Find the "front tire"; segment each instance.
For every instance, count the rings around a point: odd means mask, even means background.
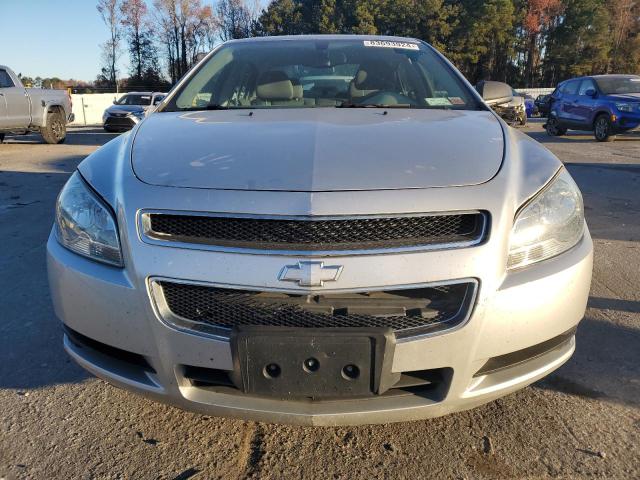
[[[64,142],[66,138],[66,124],[63,116],[58,109],[48,113],[46,119],[46,125],[41,129],[41,134],[45,142],[49,144],[60,144]]]
[[[558,120],[553,117],[549,117],[545,127],[547,132],[549,136],[562,136],[566,134],[567,130],[566,128],[560,126]]]
[[[611,142],[615,140],[615,135],[611,134],[613,129],[608,114],[600,114],[594,122],[594,133],[595,139],[599,142]]]

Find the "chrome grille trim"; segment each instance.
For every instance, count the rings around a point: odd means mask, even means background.
[[[159,320],[167,326],[175,330],[225,341],[229,341],[229,332],[209,324],[178,316],[172,312],[165,297],[161,283],[166,282],[191,286],[260,292],[267,292],[287,293],[297,295],[304,294],[304,291],[291,289],[275,288],[268,289],[244,286],[192,281],[163,277],[151,277],[148,281],[149,296],[153,307]],[[463,278],[455,280],[416,284],[396,285],[387,287],[348,289],[324,289],[320,292],[316,291],[309,291],[308,293],[320,293],[325,294],[375,292],[379,291],[390,292],[397,290],[403,290],[441,287],[465,284],[469,286],[463,298],[460,302],[460,308],[454,315],[439,324],[443,328],[438,328],[425,332],[415,331],[409,334],[402,334],[398,336],[397,342],[401,343],[451,332],[458,330],[467,324],[474,310],[479,288],[479,281],[474,278]]]
[[[149,209],[143,209],[138,212],[138,231],[141,241],[148,244],[168,247],[222,252],[267,255],[302,256],[330,256],[386,254],[467,248],[478,245],[487,240],[490,223],[489,212],[475,210],[423,213],[374,215],[322,216],[270,215],[236,214],[189,211],[180,211]],[[482,223],[474,238],[461,241],[389,247],[336,249],[310,249],[300,250],[284,248],[254,248],[191,242],[173,239],[167,236],[157,235],[152,231],[150,215],[170,215],[241,219],[272,220],[316,221],[331,220],[354,220],[433,217],[474,214],[479,216]]]

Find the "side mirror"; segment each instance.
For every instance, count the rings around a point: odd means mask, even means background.
[[[114,104],[117,104],[117,99],[115,99],[111,102]]]
[[[595,97],[597,92],[596,91],[595,89],[591,88],[590,88],[585,91],[585,95],[591,97]]]
[[[483,98],[486,103],[491,106],[498,105],[510,102],[513,98],[512,88],[505,83],[493,81],[481,81],[476,85],[476,89]]]

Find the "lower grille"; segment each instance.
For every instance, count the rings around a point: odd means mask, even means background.
[[[108,117],[105,121],[105,126],[111,127],[122,128],[130,128],[134,126],[134,122],[128,117]]]
[[[449,368],[440,368],[427,370],[402,372],[397,382],[388,390],[380,396],[384,397],[412,394],[438,402],[443,400],[448,392],[453,371]],[[221,393],[240,395],[244,395],[240,385],[236,386],[238,376],[231,371],[184,365],[182,369],[182,376],[194,387]],[[348,398],[340,397],[341,402],[348,401]],[[288,401],[301,400],[292,397]]]
[[[268,326],[302,328],[347,328],[370,327],[392,328],[398,337],[406,337],[451,327],[464,321],[472,305],[476,284],[471,282],[420,288],[355,293],[317,294],[305,295],[241,290],[159,281],[155,295],[161,297],[164,309],[178,326],[225,336],[236,326]]]

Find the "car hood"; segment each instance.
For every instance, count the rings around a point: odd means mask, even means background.
[[[146,106],[136,105],[114,105],[109,107],[106,111],[111,114],[124,113],[141,112],[145,110]]]
[[[154,113],[144,121],[137,132],[132,149],[132,166],[139,180],[153,185],[213,189],[290,191],[314,192],[319,191],[371,190],[441,187],[481,184],[489,180],[499,171],[503,156],[504,140],[501,125],[490,111],[478,111],[407,109],[383,109],[284,108],[270,109]]]
[[[640,102],[640,93],[630,93],[628,94],[622,94],[608,95],[608,99],[613,100],[611,101],[626,102]]]
[[[517,96],[513,96],[511,101],[506,104],[501,106],[513,107],[517,107],[522,106],[525,104],[525,100],[523,97]]]

